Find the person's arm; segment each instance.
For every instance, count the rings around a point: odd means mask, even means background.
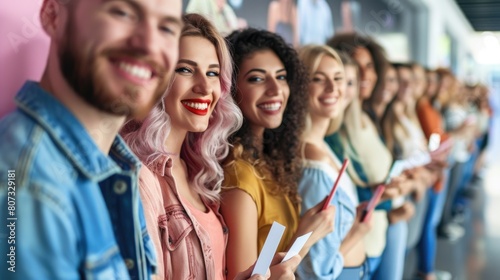
[[[325,43],[326,43],[326,41],[334,35],[334,23],[332,17],[332,13],[329,7],[328,6],[328,4],[325,5],[327,5],[326,8],[328,8],[327,16],[327,31]]]
[[[334,279],[341,273],[344,261],[339,252],[341,241],[338,231],[341,229],[336,228],[335,232],[331,232],[320,238],[311,236],[301,253],[304,258],[303,263],[297,271],[297,275],[302,279]],[[301,217],[301,223],[311,219],[311,214],[318,214],[322,207],[326,196],[328,196],[330,190],[334,182],[322,171],[312,168],[306,168],[299,184],[299,192],[302,198],[302,206],[304,209],[311,208]],[[336,221],[334,215],[329,221],[333,228]],[[300,235],[302,231],[307,232],[299,228],[295,237]],[[330,206],[332,210],[336,208]],[[332,201],[335,201],[335,196]]]
[[[440,118],[433,111],[432,105],[430,105],[429,101],[425,100],[421,100],[417,105],[417,115],[423,131],[425,135],[426,139],[429,139],[432,133],[438,133],[441,137],[441,141],[443,141],[449,137],[446,134],[440,126],[442,120],[436,118]]]
[[[330,176],[321,169],[313,167],[306,167],[303,171],[302,176],[298,187],[299,193],[302,199],[302,205],[303,209],[308,209],[301,218],[299,226],[293,240],[297,237],[310,231],[314,232],[300,253],[305,259],[302,267],[297,272],[300,278],[333,279],[339,275],[343,266],[343,259],[338,250],[341,242],[339,234],[340,228],[334,228],[340,221],[336,219],[335,202],[338,201],[337,195],[334,196],[329,207],[325,210],[321,210],[325,201],[331,190],[334,182]],[[329,164],[329,159],[324,150],[315,145],[307,142],[304,147],[304,153],[305,159]]]
[[[295,239],[309,232],[313,232],[308,240],[300,252],[300,256],[303,258],[309,251],[312,246],[317,242],[322,239],[328,234],[334,230],[335,206],[331,205],[325,210],[321,210],[326,199],[326,198],[311,208],[301,217],[298,228],[292,240],[295,241]],[[292,244],[289,244],[290,247]]]
[[[158,200],[162,197],[160,186],[152,173],[147,168],[143,166],[140,173],[139,182],[139,191],[145,217],[147,230],[155,249],[157,260],[157,273],[158,279],[166,279],[164,261],[164,256],[163,249],[161,245],[161,239],[158,226],[159,209],[161,209],[161,205]]]
[[[268,12],[268,20],[267,24],[268,28],[267,27],[268,31],[272,32],[276,32],[276,26],[277,18],[279,11],[279,3],[275,1],[271,1],[269,5]]]
[[[331,205],[325,210],[321,210],[326,199],[333,185],[333,181],[328,178],[325,173],[314,169],[305,169],[299,185],[299,193],[302,198],[302,206],[304,210],[308,209],[302,216],[295,234],[293,240],[302,235],[312,231],[312,234],[304,246],[300,253],[301,257],[304,257],[315,243],[322,239],[334,230],[335,222],[335,206]],[[307,142],[304,147],[304,153],[305,159],[327,163],[329,162],[327,154],[324,150],[315,145]]]
[[[15,191],[9,190],[5,184],[0,189],[0,216],[5,223],[0,231],[2,237],[0,247],[2,254],[0,267],[2,276],[8,279],[79,279],[83,262],[83,257],[79,248],[80,230],[77,226],[77,214],[71,199],[52,182],[32,182],[27,179],[28,183],[22,186],[16,185]],[[15,201],[15,210],[9,210],[8,206],[12,206],[12,201]],[[16,218],[16,220],[8,220],[8,218]],[[6,197],[14,198],[15,200],[10,199]]]
[[[248,193],[239,189],[233,189],[223,193],[221,207],[221,212],[229,229],[229,237],[226,250],[227,270],[227,279],[232,279],[236,276],[238,272],[243,271],[256,262],[258,255],[258,249],[257,245],[258,235],[258,215],[255,203]]]
[[[293,5],[291,18],[292,22],[293,30],[293,45],[296,49],[299,45],[300,35],[300,20],[297,13],[297,7],[294,5]]]
[[[361,222],[364,212],[366,206],[366,202],[358,206],[356,210],[356,214],[354,222],[350,230],[344,238],[339,249],[341,254],[346,257],[352,249],[356,246],[359,241],[363,242],[365,235],[370,231],[371,227],[371,218],[366,222]]]
[[[250,276],[254,268],[254,264],[246,270],[238,274],[233,280],[258,280],[269,279],[270,275],[279,276],[274,279],[285,280],[291,280],[295,279],[294,271],[295,271],[301,260],[300,256],[296,255],[291,258],[283,263],[281,262],[285,255],[285,253],[276,253],[271,263],[270,268],[265,276],[256,274],[257,275]]]

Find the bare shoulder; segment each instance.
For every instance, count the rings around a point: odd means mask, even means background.
[[[310,143],[305,143],[304,150],[304,155],[307,160],[321,161],[326,162],[329,160],[327,152],[323,150],[320,146]]]

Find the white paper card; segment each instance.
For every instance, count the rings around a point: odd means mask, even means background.
[[[252,273],[252,277],[255,274],[266,275],[268,269],[276,252],[276,250],[281,240],[283,234],[285,230],[285,226],[282,225],[274,221],[266,239],[262,249],[256,262]]]
[[[283,262],[287,261],[288,260],[294,256],[298,254],[305,244],[309,238],[311,236],[312,232],[309,232],[297,238],[286,254],[282,261]]]

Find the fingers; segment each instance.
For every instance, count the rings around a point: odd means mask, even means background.
[[[249,268],[242,272],[238,273],[234,279],[235,280],[248,280],[246,279],[253,280],[266,280],[270,278],[270,271],[268,268],[266,275],[254,274],[256,275],[251,276],[252,270],[253,272],[254,265],[253,265],[249,267]]]
[[[321,211],[322,208],[324,204],[328,198],[329,197],[325,197],[323,200],[310,209],[311,210],[315,210],[311,212],[313,213],[313,214],[318,212]]]
[[[249,278],[245,278],[243,279],[256,280],[264,280],[269,279],[269,276],[264,276],[257,274],[254,275]],[[236,280],[236,278],[234,279]]]
[[[294,256],[285,262],[277,264],[278,265],[282,265],[293,271],[295,271],[299,264],[300,264],[301,260],[301,259],[300,255],[296,255]]]
[[[271,261],[271,266],[277,264],[278,264],[282,261],[286,254],[285,252],[277,252],[274,256],[272,262]]]
[[[388,185],[384,191],[384,192],[382,195],[382,199],[384,200],[398,198],[396,197],[400,196],[400,189],[394,186]]]
[[[296,255],[284,263],[288,263],[288,265],[294,272],[300,263],[302,259],[300,255]]]

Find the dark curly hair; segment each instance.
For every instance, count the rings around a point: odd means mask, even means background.
[[[344,33],[336,35],[327,41],[327,45],[335,49],[345,52],[350,56],[353,57],[354,53],[357,48],[366,48],[370,52],[375,66],[375,70],[378,77],[377,81],[370,97],[363,102],[363,109],[370,114],[372,109],[371,107],[372,101],[375,97],[375,93],[380,92],[383,87],[383,78],[389,63],[386,57],[385,51],[373,38],[356,33]]]
[[[271,192],[288,195],[293,202],[298,204],[300,199],[297,193],[297,187],[302,174],[302,163],[299,155],[300,143],[300,136],[304,128],[307,106],[307,96],[308,76],[304,66],[299,60],[297,52],[278,35],[264,30],[250,28],[240,31],[236,31],[226,37],[234,63],[233,72],[233,80],[231,92],[237,102],[237,79],[239,72],[239,68],[244,60],[256,52],[263,50],[271,50],[276,54],[284,65],[287,73],[287,80],[290,90],[290,94],[281,125],[274,129],[264,129],[262,153],[255,145],[249,123],[245,119],[242,127],[230,137],[230,141],[234,146],[232,155],[226,160],[226,164],[230,164],[234,159],[241,158],[251,163],[261,171],[266,179],[273,180],[277,183],[277,188]]]

